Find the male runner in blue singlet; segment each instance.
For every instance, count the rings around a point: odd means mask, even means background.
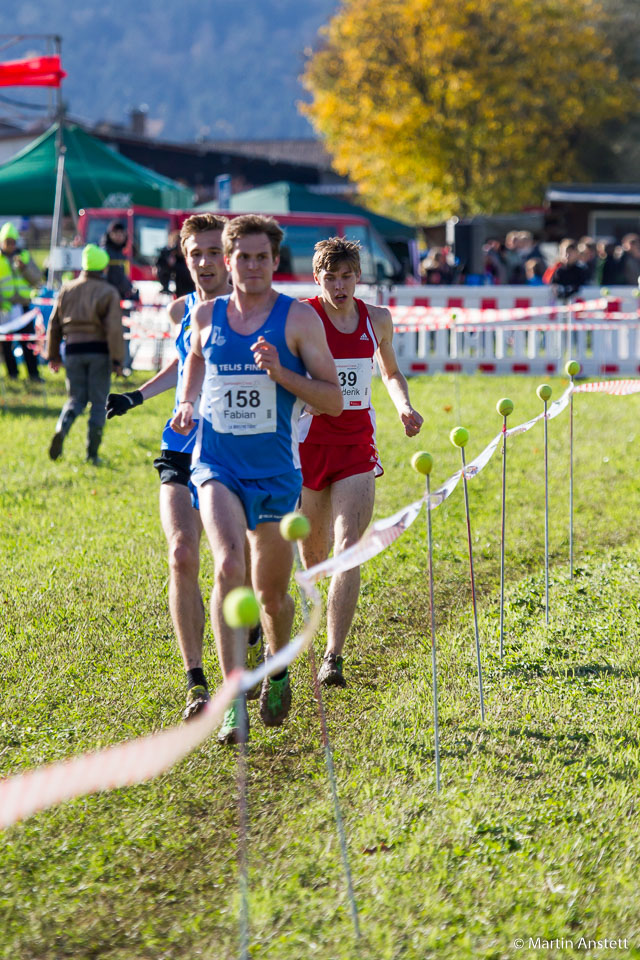
[[[202,667],[204,612],[198,580],[200,539],[202,527],[198,510],[194,509],[190,488],[191,458],[196,436],[197,410],[194,410],[194,427],[187,436],[175,433],[168,420],[163,432],[161,454],[154,462],[161,480],[160,497],[161,522],[169,545],[169,606],[187,677],[187,703],[183,716],[187,720],[198,713],[209,698],[207,683]],[[181,396],[184,368],[191,340],[193,311],[198,304],[229,292],[229,280],[222,252],[222,231],[226,222],[224,218],[208,213],[190,216],[183,224],[180,237],[185,259],[197,290],[172,302],[167,310],[172,322],[180,326],[176,341],[177,356],[138,390],[122,394],[110,394],[107,401],[107,417],[121,416],[144,401],[169,389],[176,388],[175,414]]]
[[[252,582],[262,606],[262,626],[272,654],[289,642],[294,610],[293,600],[287,593],[293,558],[292,546],[281,539],[278,522],[296,506],[301,488],[297,423],[303,403],[334,417],[342,412],[342,394],[322,323],[312,307],[277,293],[271,286],[283,233],[273,218],[248,215],[230,219],[223,231],[224,259],[232,277],[233,293],[195,308],[191,351],[186,365],[182,400],[170,426],[187,435],[194,427],[193,405],[203,386],[201,414],[191,476],[198,489],[201,517],[214,555],[215,583],[211,601],[211,617],[223,676],[244,663],[246,634],[240,643],[222,617],[222,602],[228,591],[245,582],[245,534],[250,541]],[[291,697],[288,670],[265,680],[260,695],[260,716],[267,726],[281,725],[290,710]],[[244,698],[238,698],[227,712],[218,739],[225,743],[237,743],[249,723]]]

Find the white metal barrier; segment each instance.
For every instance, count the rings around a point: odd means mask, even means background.
[[[508,286],[485,287],[458,286],[377,288],[361,286],[357,291],[358,297],[390,306],[396,327],[394,342],[401,369],[407,376],[438,372],[460,372],[553,374],[561,371],[568,356],[578,359],[586,376],[640,373],[640,302],[633,287],[616,287],[606,291],[606,305],[597,315],[585,320],[577,320],[550,310],[550,316],[542,314],[528,321],[482,322],[476,317],[471,321],[464,317],[465,310],[516,310],[520,308],[557,308],[557,302],[550,287]],[[131,312],[131,348],[134,368],[142,370],[158,369],[174,355],[173,330],[164,305],[147,303]],[[442,309],[459,312],[451,329],[408,328],[393,308],[408,306],[426,308],[442,316]],[[315,285],[288,284],[277,287],[283,292],[301,298],[316,295]],[[594,286],[580,290],[581,301],[602,300],[602,291]],[[624,320],[613,319],[622,313]]]

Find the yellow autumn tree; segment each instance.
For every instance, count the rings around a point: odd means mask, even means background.
[[[624,118],[633,105],[634,86],[620,78],[604,36],[604,12],[590,0],[414,0],[346,0],[322,33],[322,45],[308,60],[303,81],[313,100],[302,107],[332,152],[336,169],[356,182],[362,195],[378,210],[420,222],[456,215],[512,210],[540,203],[548,181],[582,179],[586,173],[581,164],[581,144],[610,121]]]

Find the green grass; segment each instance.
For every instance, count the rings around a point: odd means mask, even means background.
[[[575,579],[568,581],[568,411],[550,423],[551,625],[544,628],[543,425],[509,443],[506,657],[499,659],[500,453],[469,486],[487,715],[480,723],[462,488],[433,513],[443,792],[436,796],[424,515],[398,542],[363,568],[363,587],[344,665],[349,687],[327,693],[329,724],[363,936],[355,946],[307,661],[293,668],[294,710],[283,729],[264,730],[253,709],[249,781],[251,957],[271,960],[514,957],[530,954],[529,938],[574,940],[562,956],[640,956],[638,809],[640,657],[640,571],[636,514],[639,399],[576,396]],[[1,506],[0,775],[4,776],[172,725],[181,715],[184,682],[167,607],[165,546],[157,510],[158,485],[152,463],[171,400],[162,397],[107,425],[101,469],[83,463],[85,420],[76,422],[61,461],[52,464],[45,453],[62,400],[62,381],[47,374],[47,396],[10,384],[0,396]],[[0,957],[15,960],[177,960],[239,956],[235,755],[212,741],[152,783],[68,802],[0,833]],[[426,417],[422,438],[406,441],[380,383],[374,388],[385,477],[378,481],[376,516],[385,516],[420,496],[423,481],[407,467],[412,451],[424,447],[434,455],[434,487],[460,466],[447,434],[459,422],[470,428],[470,460],[500,429],[495,400],[507,394],[516,402],[513,425],[540,412],[534,380],[439,377],[411,381],[414,403]],[[581,939],[627,938],[627,949],[577,947]],[[212,564],[203,544],[202,593],[210,594]],[[206,668],[217,677],[213,641],[207,628]],[[560,951],[540,946],[534,956],[555,956]],[[552,380],[556,398],[565,384]]]

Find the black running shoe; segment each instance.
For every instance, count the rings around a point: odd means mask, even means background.
[[[343,675],[343,656],[336,656],[334,653],[330,652],[324,655],[322,664],[318,674],[318,679],[321,684],[325,686],[333,686],[346,687],[346,681]]]

